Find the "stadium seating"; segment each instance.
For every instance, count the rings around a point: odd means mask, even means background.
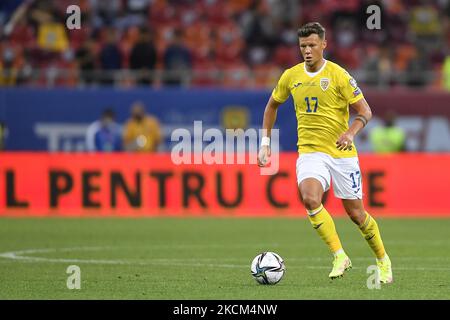
[[[247,78],[246,87],[269,87],[273,84],[269,79],[300,60],[295,30],[302,24],[311,20],[318,20],[327,28],[329,44],[326,56],[361,76],[359,82],[375,86],[395,85],[407,86],[404,75],[419,50],[422,65],[429,66],[430,77],[424,77],[423,86],[436,87],[441,86],[440,71],[446,55],[445,46],[450,44],[449,19],[450,5],[443,1],[433,1],[426,5],[419,1],[394,0],[382,6],[382,30],[369,30],[364,27],[367,16],[364,10],[366,1],[311,1],[249,0],[243,1],[191,0],[167,0],[139,1],[140,7],[133,1],[123,0],[112,1],[107,8],[98,1],[77,1],[82,10],[82,28],[78,30],[67,30],[69,45],[68,52],[51,52],[39,46],[39,29],[41,24],[36,17],[36,11],[51,13],[58,23],[65,23],[67,7],[72,1],[35,1],[10,36],[2,41],[0,48],[0,56],[4,57],[7,52],[13,51],[10,64],[2,63],[2,70],[9,67],[20,71],[14,82],[18,85],[46,85],[76,86],[82,83],[81,74],[73,71],[79,63],[76,53],[89,38],[95,40],[95,69],[101,71],[98,55],[105,43],[105,34],[110,27],[115,28],[119,36],[118,44],[122,54],[122,67],[128,69],[130,50],[138,38],[139,27],[146,26],[151,28],[158,55],[157,70],[164,71],[163,54],[172,41],[174,30],[181,30],[183,37],[183,44],[192,54],[192,76],[189,82],[191,86],[217,85],[231,87],[241,87],[243,82],[235,79]],[[392,60],[392,72],[386,77],[378,77],[387,83],[369,81],[371,72],[382,72],[381,61],[384,53]],[[47,79],[49,65],[54,68],[60,81],[53,82]],[[135,85],[132,79],[125,79],[122,75],[116,85]],[[425,11],[432,21],[424,23],[418,18]],[[435,44],[428,50],[420,50],[427,41]],[[237,69],[236,75],[227,75]],[[161,81],[155,81],[152,85],[159,85]]]

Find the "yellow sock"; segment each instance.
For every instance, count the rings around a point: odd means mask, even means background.
[[[314,210],[308,211],[308,216],[311,223],[314,228],[322,239],[328,246],[330,250],[333,254],[340,250],[342,250],[342,246],[340,240],[336,231],[334,222],[332,218],[326,209],[321,205],[320,207]]]
[[[366,211],[366,217],[364,223],[359,227],[361,233],[368,243],[371,248],[378,259],[382,259],[385,255],[385,249],[383,244],[378,226],[375,220]]]

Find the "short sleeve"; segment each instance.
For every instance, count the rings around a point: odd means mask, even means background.
[[[352,104],[358,101],[364,97],[361,90],[358,86],[356,81],[347,71],[343,70],[340,77],[341,82],[340,83],[340,91],[345,100],[348,104]]]
[[[289,97],[290,93],[289,86],[289,77],[288,70],[286,70],[281,76],[277,84],[272,93],[272,95],[273,99],[280,103],[284,103]]]

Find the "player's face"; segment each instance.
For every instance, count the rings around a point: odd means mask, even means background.
[[[323,59],[323,51],[326,46],[326,40],[322,40],[317,34],[312,34],[307,37],[300,37],[299,40],[300,50],[303,57],[307,66],[312,67]]]

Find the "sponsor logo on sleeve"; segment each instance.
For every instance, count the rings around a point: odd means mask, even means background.
[[[354,88],[357,89],[358,87],[356,80],[354,78],[350,78],[349,81],[350,85]]]

